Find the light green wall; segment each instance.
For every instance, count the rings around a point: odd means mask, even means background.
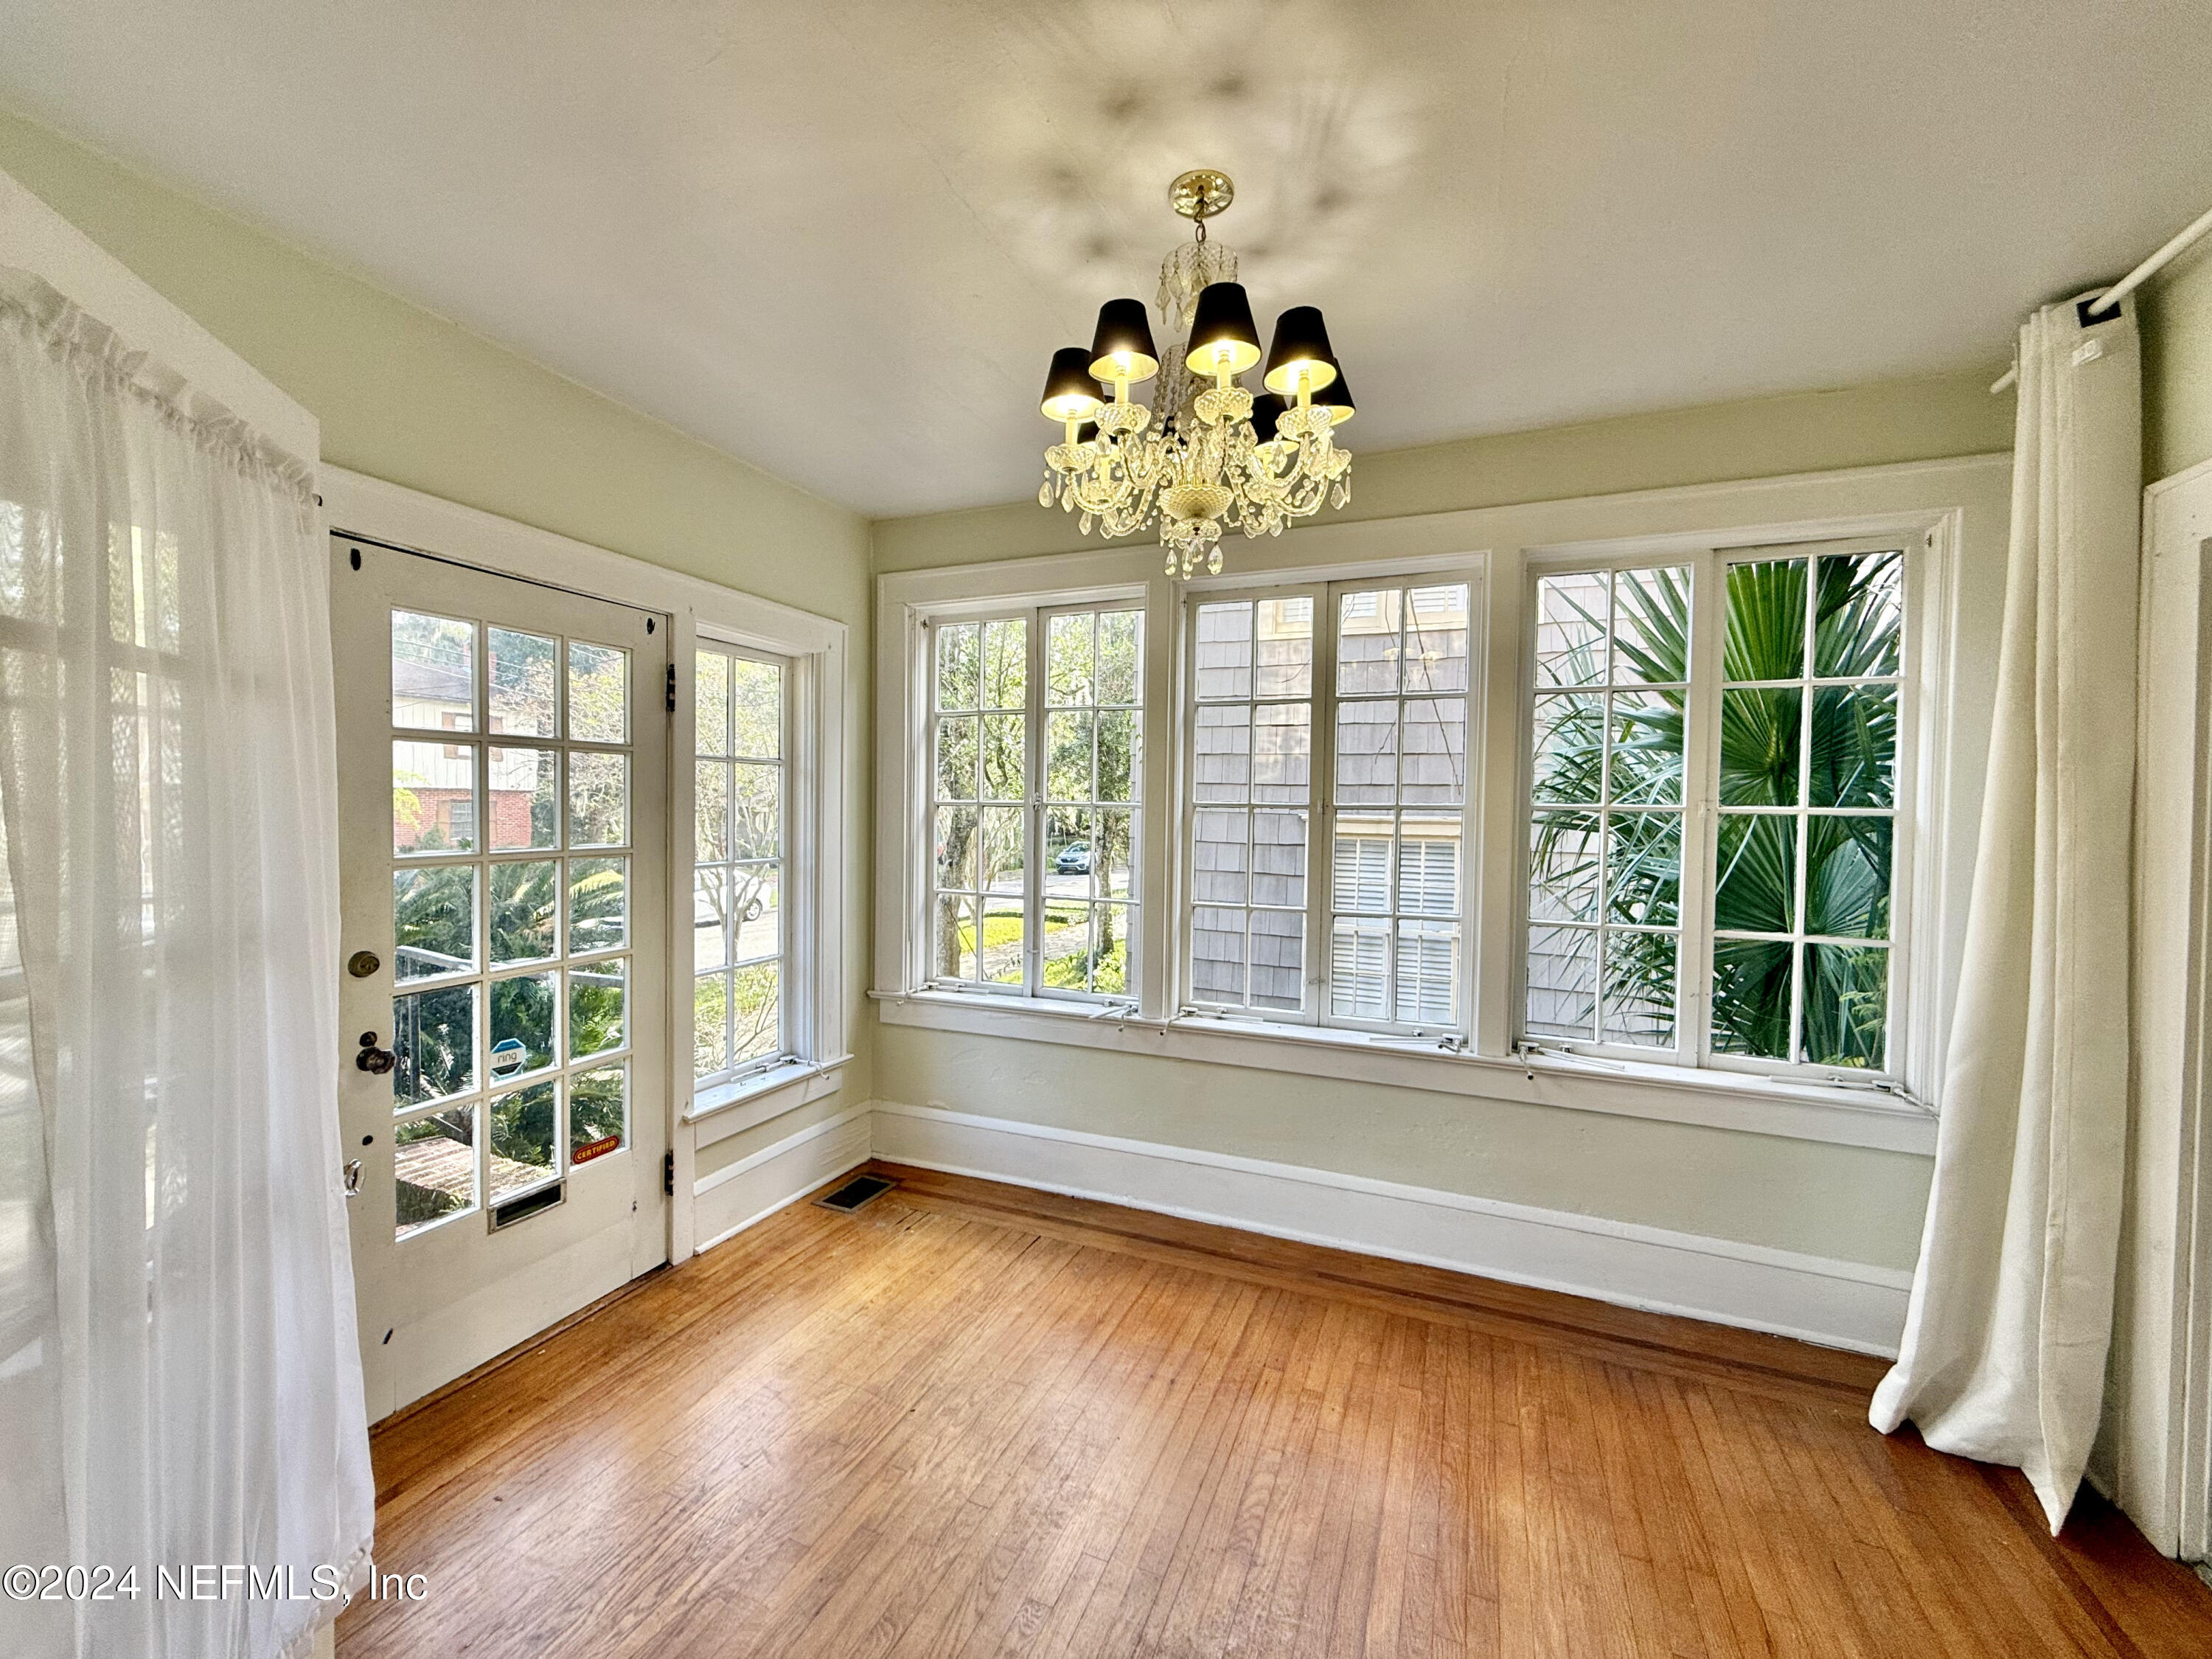
[[[846,622],[851,628],[848,796],[854,822],[868,823],[870,608],[866,521],[161,185],[126,170],[39,125],[0,112],[0,166],[320,418],[323,459],[345,467]],[[823,1112],[870,1094],[869,1018],[856,985],[848,1017],[860,1056]],[[865,941],[869,872],[864,836],[846,848],[846,891],[854,898],[844,948],[857,956]],[[716,1161],[744,1155],[761,1144],[756,1133],[712,1147]]]
[[[1497,1100],[884,1024],[876,1036],[880,1091],[904,1102],[1304,1166],[1905,1269],[1914,1265],[1931,1161],[1917,1156]]]
[[[2139,301],[2138,316],[2143,340],[2144,462],[2146,482],[2154,482],[2212,458],[2212,240],[2147,285]]]
[[[1371,520],[2005,451],[2012,445],[2013,399],[1988,394],[2001,363],[1972,374],[1713,405],[1369,454],[1360,452],[1357,422],[1344,434],[1356,455],[1353,501],[1334,521]],[[1073,516],[1028,502],[879,521],[874,526],[874,568],[883,573],[1072,550],[1100,544],[1081,536]]]

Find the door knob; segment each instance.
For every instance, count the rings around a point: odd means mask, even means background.
[[[348,1200],[360,1196],[363,1164],[361,1159],[356,1158],[348,1161],[344,1167],[343,1195]]]
[[[359,1051],[354,1060],[358,1069],[373,1074],[380,1075],[392,1072],[396,1063],[396,1056],[392,1051],[377,1047],[377,1035],[373,1030],[361,1034]]]

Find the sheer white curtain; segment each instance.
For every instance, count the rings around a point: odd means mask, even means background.
[[[337,1605],[311,1599],[317,1567],[358,1581],[374,1522],[334,1101],[338,1047],[334,738],[325,565],[307,472],[33,279],[0,271],[0,824],[7,890],[0,914],[0,1565],[137,1568],[136,1595],[64,1603],[0,1598],[0,1653],[124,1659],[302,1654]],[[206,1601],[162,1596],[159,1568],[196,1563],[290,1571]]]
[[[2133,309],[2087,326],[2072,302],[2043,307],[2022,326],[2007,601],[1984,813],[1960,989],[1946,1070],[1935,1175],[1900,1358],[1875,1393],[1870,1419],[1885,1433],[1911,1419],[1936,1449],[2025,1470],[2056,1532],[2070,1508],[2097,1431],[2112,1317],[2127,1129],[2130,905],[2141,426],[2138,345]]]

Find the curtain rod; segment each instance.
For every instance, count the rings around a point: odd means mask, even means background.
[[[2200,238],[2212,231],[2212,210],[2209,210],[2155,251],[2100,297],[2081,306],[2081,316],[2085,324],[2094,319],[2096,313],[2116,311],[2121,301]],[[2016,362],[1989,388],[1993,396],[2016,383],[2019,370]]]

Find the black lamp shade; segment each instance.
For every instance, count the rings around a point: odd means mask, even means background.
[[[1054,351],[1040,406],[1043,417],[1056,422],[1086,420],[1096,414],[1101,404],[1098,386],[1090,374],[1091,353],[1086,347],[1073,344]]]
[[[1317,392],[1330,384],[1337,374],[1322,313],[1314,307],[1296,307],[1284,312],[1278,319],[1264,376],[1267,389],[1288,398],[1295,395],[1302,371],[1307,377],[1308,390]]]
[[[1145,306],[1139,299],[1124,298],[1109,301],[1101,307],[1089,367],[1092,377],[1109,384],[1118,379],[1132,382],[1144,382],[1158,372],[1158,357]]]
[[[1200,293],[1187,349],[1187,363],[1192,373],[1208,378],[1224,370],[1232,376],[1242,374],[1261,361],[1259,338],[1244,288],[1236,282],[1210,284]]]
[[[1331,411],[1333,426],[1340,427],[1355,416],[1356,408],[1346,382],[1340,370],[1324,389],[1313,394],[1311,401],[1314,405],[1328,408]]]
[[[1273,441],[1278,437],[1277,422],[1286,409],[1285,399],[1272,392],[1265,392],[1255,398],[1249,419],[1254,430],[1255,442],[1262,445]]]

